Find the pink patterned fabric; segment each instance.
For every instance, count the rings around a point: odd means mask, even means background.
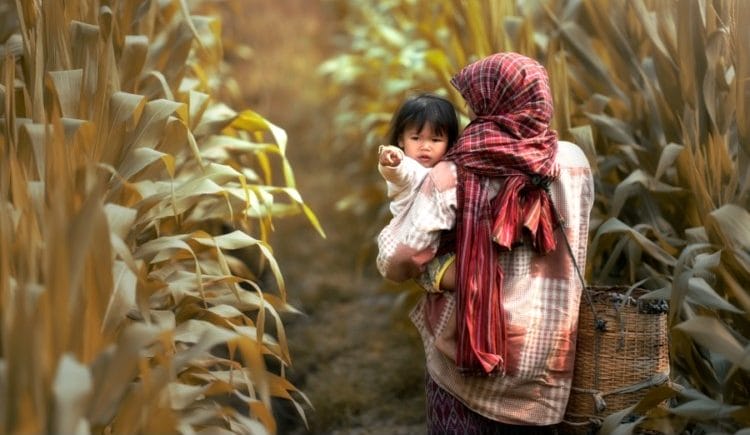
[[[532,183],[532,179],[548,182],[557,176],[558,169],[555,159],[557,148],[557,134],[549,128],[553,108],[546,70],[537,61],[517,53],[507,52],[486,57],[462,69],[451,81],[477,116],[461,134],[457,145],[444,157],[456,164],[458,171],[456,259],[457,269],[457,364],[462,371],[475,374],[504,373],[506,357],[506,330],[502,305],[503,271],[497,260],[498,247],[508,250],[529,236],[532,246],[541,253],[548,253],[556,247],[552,233],[554,219],[547,194],[539,184]],[[488,190],[488,179],[504,180],[500,193],[491,200]]]

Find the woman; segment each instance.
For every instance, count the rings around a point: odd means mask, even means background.
[[[392,221],[378,236],[380,272],[387,278],[398,282],[417,276],[431,260],[445,252],[456,251],[455,292],[427,293],[410,315],[424,340],[427,368],[427,416],[429,433],[548,433],[562,420],[572,381],[578,307],[582,289],[563,238],[567,238],[578,266],[584,269],[589,218],[594,193],[590,167],[579,146],[559,140],[549,124],[553,112],[547,73],[537,61],[515,53],[497,53],[466,66],[451,81],[466,101],[472,118],[455,147],[429,172],[412,207],[402,219]],[[448,337],[456,342],[452,352],[445,352],[444,346],[435,345]]]

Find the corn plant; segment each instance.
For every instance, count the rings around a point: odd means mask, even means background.
[[[220,22],[213,16],[193,16],[184,1],[85,1],[71,2],[20,0],[0,5],[0,131],[0,398],[0,431],[4,433],[163,433],[167,432],[274,433],[276,427],[271,408],[272,396],[293,401],[301,413],[305,398],[284,376],[290,361],[281,314],[297,311],[287,303],[284,280],[267,239],[274,218],[303,212],[318,229],[317,221],[295,188],[292,170],[285,157],[286,132],[251,110],[236,111],[213,97],[222,60]]]
[[[446,0],[438,2],[388,2],[386,7],[362,0],[355,9],[366,11],[366,19],[351,11],[351,51],[332,60],[342,67],[330,76],[353,94],[363,87],[372,88],[363,101],[356,97],[347,98],[348,119],[370,120],[366,114],[386,120],[407,89],[436,90],[452,97],[460,109],[463,105],[447,81],[459,68],[491,52],[513,50],[541,60],[549,70],[556,110],[553,122],[561,137],[582,145],[594,169],[597,195],[592,220],[587,278],[591,283],[639,285],[653,291],[646,297],[670,299],[671,352],[675,387],[660,389],[637,406],[605,420],[605,429],[613,431],[625,414],[637,409],[644,417],[616,429],[629,434],[639,425],[673,431],[687,429],[730,432],[750,424],[748,380],[750,300],[746,283],[750,282],[750,183],[747,115],[750,102],[749,14],[742,1],[663,1],[651,0],[500,2]],[[367,176],[359,193],[370,197],[350,208],[355,212],[384,200]],[[374,67],[372,59],[397,59],[407,50],[420,62],[398,63],[403,72]],[[382,138],[379,126],[361,122],[360,130]],[[374,174],[375,160],[369,147],[362,167]],[[652,406],[664,398],[676,398],[669,410]],[[387,218],[384,211],[372,226],[376,232]],[[383,34],[403,43],[382,44]],[[389,92],[388,83],[400,83],[399,92]],[[363,135],[359,141],[372,146],[377,141]],[[388,11],[388,17],[371,16]],[[416,64],[421,70],[405,71]]]

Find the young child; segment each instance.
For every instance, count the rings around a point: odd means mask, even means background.
[[[389,136],[390,143],[398,145],[381,145],[378,151],[379,157],[378,170],[386,181],[391,214],[396,218],[409,209],[425,177],[432,167],[440,161],[448,150],[456,143],[458,136],[458,119],[455,108],[451,102],[437,95],[424,93],[410,98],[404,102],[391,121]],[[426,265],[426,269],[415,281],[428,292],[441,291],[441,282],[445,278],[443,289],[452,289],[455,268],[450,268],[455,257],[455,253],[449,253],[437,257]],[[455,325],[446,328],[446,336],[436,337],[436,346],[455,360],[455,341],[449,336],[455,332]]]

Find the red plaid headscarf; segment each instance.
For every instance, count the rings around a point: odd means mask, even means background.
[[[554,217],[544,185],[557,177],[557,133],[549,127],[553,111],[547,73],[543,66],[534,60],[516,53],[507,52],[495,54],[466,66],[451,81],[476,115],[445,158],[456,162],[458,175],[456,244],[457,266],[457,318],[458,338],[457,365],[462,371],[481,374],[504,373],[506,357],[504,313],[502,303],[503,272],[497,260],[498,249],[508,249],[523,241],[525,232],[536,252],[546,253],[554,249]],[[500,178],[503,186],[495,198],[489,198],[489,180]]]

